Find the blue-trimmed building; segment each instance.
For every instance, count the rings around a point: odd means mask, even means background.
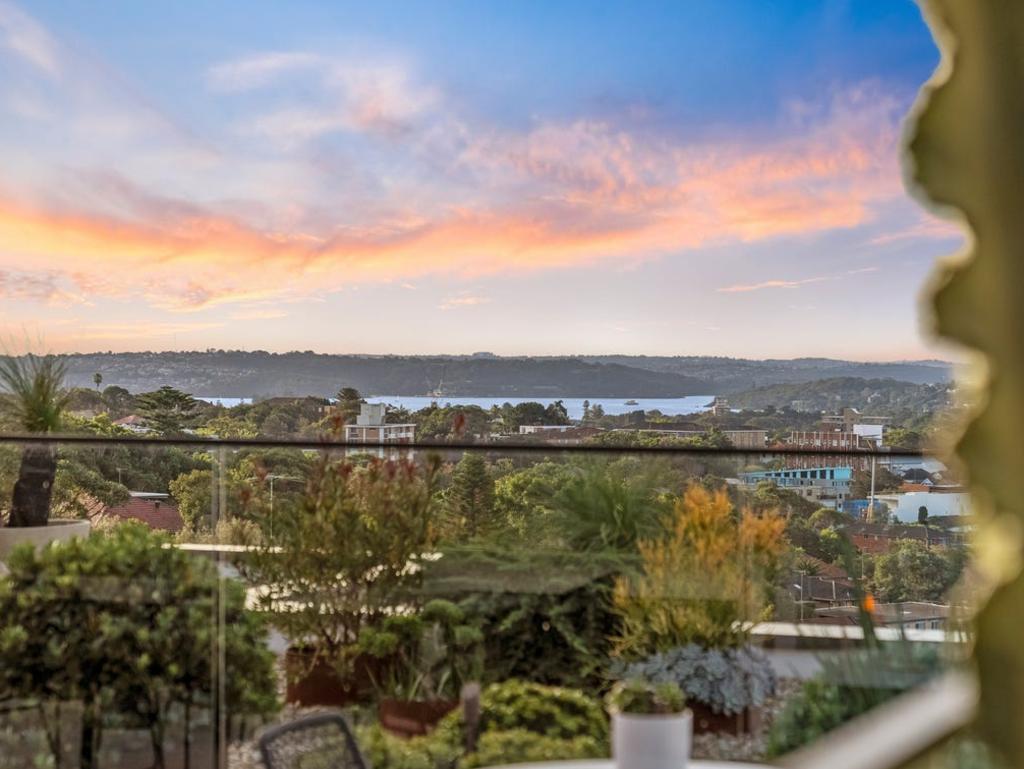
[[[839,509],[850,496],[850,488],[853,477],[853,468],[849,466],[830,466],[828,467],[771,470],[742,473],[741,480],[745,485],[754,486],[764,481],[768,481],[780,488],[788,489],[823,505]]]

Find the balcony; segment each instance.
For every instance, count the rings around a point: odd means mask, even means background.
[[[325,709],[343,711],[374,768],[490,766],[569,759],[605,760],[611,750],[603,697],[616,679],[640,677],[678,682],[694,715],[694,759],[816,766],[840,744],[850,767],[896,765],[948,739],[970,717],[974,691],[962,673],[974,596],[961,535],[945,531],[949,522],[886,524],[879,504],[868,523],[769,483],[742,483],[743,474],[770,466],[810,467],[813,451],[656,448],[497,443],[404,445],[380,459],[381,446],[325,443],[69,438],[43,441],[11,437],[0,442],[0,494],[6,510],[23,455],[57,453],[50,517],[91,521],[89,538],[9,553],[0,598],[1,765],[71,767],[260,767],[255,741],[270,727]],[[896,471],[920,462],[917,452],[868,454]],[[868,553],[846,533],[859,526],[889,545]]]

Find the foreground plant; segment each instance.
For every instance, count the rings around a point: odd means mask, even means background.
[[[731,648],[745,644],[750,623],[764,619],[770,612],[769,595],[785,546],[784,521],[772,511],[758,515],[750,511],[736,512],[725,491],[712,492],[696,484],[689,486],[664,523],[665,532],[661,537],[639,541],[642,574],[618,578],[614,593],[614,605],[622,620],[622,632],[617,644],[619,653],[632,658],[693,643],[705,648]]]
[[[64,387],[66,364],[55,356],[37,356],[29,354],[22,357],[7,357],[0,360],[0,381],[9,394],[8,406],[19,427],[28,434],[39,435],[59,432],[68,397]],[[49,445],[28,445],[23,450],[17,480],[14,485],[8,527],[46,527],[49,517],[52,497],[58,462],[56,449]]]
[[[258,515],[265,535],[259,549],[245,566],[248,578],[262,587],[259,600],[262,608],[271,613],[282,632],[296,645],[312,644],[310,666],[323,661],[346,675],[360,652],[359,637],[369,628],[380,628],[400,605],[408,609],[415,590],[422,580],[421,561],[432,549],[434,541],[432,500],[438,463],[429,457],[423,468],[409,461],[373,460],[359,464],[332,458],[325,453],[314,467],[305,492],[269,514]]]
[[[680,687],[673,682],[665,682],[657,683],[638,678],[632,678],[615,683],[606,698],[606,705],[610,713],[617,714],[648,715],[664,715],[677,714],[684,711],[686,700]]]
[[[183,722],[186,754],[195,712],[213,710],[217,647],[223,646],[225,665],[225,705],[232,716],[272,713],[277,707],[274,657],[267,647],[267,631],[262,617],[245,610],[245,590],[236,582],[221,583],[212,563],[169,546],[169,539],[136,523],[125,523],[109,532],[67,542],[63,547],[35,549],[26,544],[15,549],[8,561],[10,573],[0,580],[0,699],[17,699],[37,704],[58,767],[62,750],[60,731],[62,703],[80,703],[79,764],[83,769],[97,768],[103,725],[118,718],[146,729],[150,733],[154,768],[164,768],[166,728],[173,721]],[[215,608],[223,611],[224,625],[218,627]]]

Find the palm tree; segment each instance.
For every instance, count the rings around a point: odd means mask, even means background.
[[[56,432],[60,429],[62,413],[68,403],[68,396],[63,386],[67,366],[54,356],[36,356],[30,354],[20,358],[8,357],[0,361],[0,381],[9,393],[9,405],[21,428],[29,434],[44,434]],[[17,480],[14,486],[11,509],[8,525],[13,527],[47,526],[57,464],[57,453],[54,447],[47,445],[27,445],[23,451]]]

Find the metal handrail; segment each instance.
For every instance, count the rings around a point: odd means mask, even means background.
[[[967,672],[951,672],[877,707],[830,732],[809,745],[790,753],[779,761],[779,766],[789,769],[891,769],[903,767],[954,737],[971,724],[976,712],[979,690],[975,677]]]

